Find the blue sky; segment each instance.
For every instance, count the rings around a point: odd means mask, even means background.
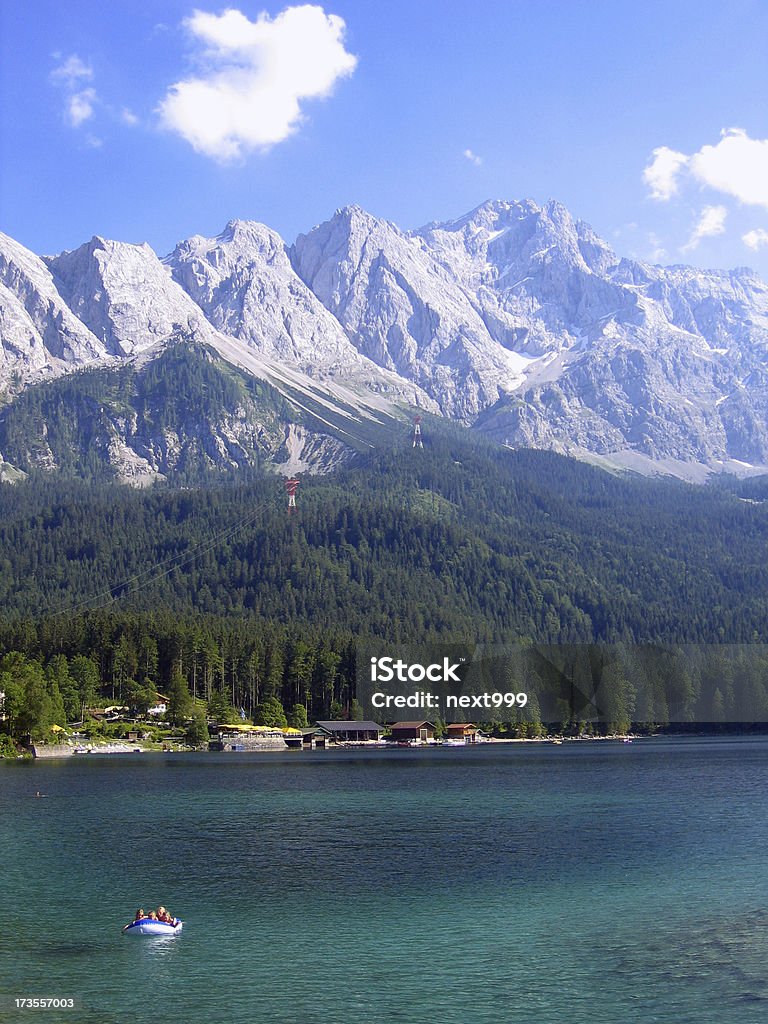
[[[487,198],[558,198],[621,253],[661,262],[718,267],[749,265],[768,277],[768,2],[754,0],[649,2],[458,0],[328,0],[320,6],[233,0],[229,8],[202,0],[74,0],[70,3],[28,0],[0,5],[0,228],[40,253],[75,247],[95,234],[149,244],[162,255],[190,234],[216,235],[231,217],[261,219],[289,240],[351,202],[407,228],[459,216]]]

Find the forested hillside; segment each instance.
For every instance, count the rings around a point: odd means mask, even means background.
[[[768,540],[768,504],[721,490],[614,476],[549,453],[514,452],[443,437],[424,450],[405,449],[374,454],[365,465],[325,478],[303,478],[295,516],[288,516],[281,478],[260,475],[248,483],[217,482],[205,488],[137,491],[114,485],[85,486],[44,478],[0,486],[0,593],[5,615],[37,617],[110,605],[114,611],[166,609],[177,614],[200,613],[333,628],[395,640],[469,635],[481,641],[528,637],[539,642],[637,641],[740,642],[766,639],[768,602],[763,583]],[[741,484],[757,495],[758,484]]]
[[[619,476],[548,453],[506,450],[448,435],[430,439],[427,448],[378,452],[365,463],[328,477],[301,479],[296,514],[288,517],[282,479],[260,475],[246,483],[216,481],[202,488],[137,491],[115,485],[87,485],[42,477],[0,486],[0,595],[4,611],[0,651],[19,651],[42,667],[57,655],[95,663],[99,682],[116,700],[181,683],[189,692],[251,709],[273,693],[288,707],[302,702],[317,716],[348,706],[353,695],[355,643],[371,637],[392,643],[433,641],[569,643],[620,642],[724,644],[765,642],[768,631],[768,596],[763,585],[768,542],[768,504],[737,492],[763,493],[758,483],[708,488]]]
[[[206,347],[178,340],[149,363],[90,368],[27,388],[0,410],[0,456],[15,472],[55,471],[63,477],[95,481],[147,482],[170,475],[177,483],[187,483],[215,471],[247,471],[274,457],[278,462],[285,439],[283,423],[312,424],[312,417],[292,407],[268,383],[239,372]]]

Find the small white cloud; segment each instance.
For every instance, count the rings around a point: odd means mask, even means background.
[[[244,152],[272,147],[295,132],[303,120],[302,101],[328,97],[339,79],[353,74],[358,59],[344,48],[345,21],[336,15],[327,15],[321,6],[305,5],[289,7],[273,18],[263,12],[252,22],[241,11],[229,8],[219,15],[196,10],[184,23],[198,44],[205,71],[170,86],[158,109],[163,126],[185,138],[197,151],[222,162],[238,159]]]
[[[72,54],[53,69],[49,77],[54,83],[61,84],[71,90],[75,90],[83,81],[89,81],[93,79],[93,68],[87,64],[76,54]],[[56,59],[61,60],[60,55],[56,55]]]
[[[763,246],[768,245],[768,230],[762,229],[753,229],[742,235],[742,241],[751,249],[756,251]]]
[[[650,187],[652,198],[664,201],[668,200],[679,191],[678,177],[687,164],[689,159],[685,154],[675,151],[667,147],[660,147],[653,150],[651,163],[644,169],[643,180]]]
[[[727,211],[724,206],[707,206],[702,210],[699,220],[686,244],[680,248],[683,253],[694,250],[704,238],[716,236],[724,233]]]
[[[69,97],[67,107],[67,117],[71,125],[76,128],[94,116],[94,105],[96,98],[96,93],[94,89],[89,88],[73,94]]]
[[[92,81],[94,75],[92,67],[84,62],[78,55],[72,54],[64,60],[60,54],[55,54],[54,58],[59,62],[50,74],[50,81],[64,93],[64,118],[71,127],[78,128],[93,117],[98,95],[92,86],[82,87],[88,82]]]
[[[664,246],[663,242],[656,233],[650,232],[647,239],[650,250],[647,257],[650,262],[655,263],[659,263],[663,262],[668,258],[668,254],[667,250]]]
[[[463,151],[463,156],[469,161],[475,165],[479,166],[483,163],[483,159],[478,155],[474,153],[471,149],[468,148]]]
[[[127,107],[123,107],[120,114],[120,118],[123,123],[129,126],[136,126],[139,122],[139,117],[128,108]]]

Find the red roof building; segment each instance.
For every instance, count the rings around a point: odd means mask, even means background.
[[[476,742],[478,729],[473,723],[451,723],[446,726],[446,739],[455,740],[463,740],[465,744],[472,744]]]

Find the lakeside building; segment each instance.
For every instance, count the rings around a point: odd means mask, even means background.
[[[213,751],[224,751],[273,750],[286,749],[288,745],[285,740],[283,730],[268,726],[258,726],[239,723],[232,724],[220,724],[215,734],[212,732],[208,748]]]
[[[302,749],[324,749],[330,742],[329,734],[323,731],[316,726],[306,727],[301,730],[302,736]]]
[[[347,743],[380,742],[384,731],[384,727],[372,721],[349,721],[327,720],[316,722],[316,729],[321,735],[325,735],[330,742]]]
[[[478,728],[472,723],[451,723],[446,726],[446,732],[445,739],[455,742],[467,744],[473,744],[477,742]]]
[[[414,742],[430,743],[435,741],[436,732],[436,728],[434,724],[426,720],[424,721],[403,721],[394,723],[391,727],[391,737],[392,741],[401,742]]]
[[[115,722],[123,720],[129,711],[128,705],[111,705],[102,708],[98,707],[90,707],[86,708],[86,712],[87,716],[99,722]]]
[[[303,745],[303,730],[298,728],[290,727],[286,727],[281,730],[286,746],[291,749],[302,749]]]
[[[147,714],[156,717],[166,714],[171,700],[166,696],[157,692],[155,696],[155,704],[149,708]]]

